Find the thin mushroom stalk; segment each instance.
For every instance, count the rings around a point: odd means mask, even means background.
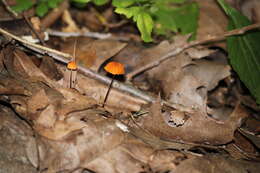
[[[124,65],[118,62],[117,62],[111,61],[113,62],[110,62],[104,67],[105,71],[106,71],[111,74],[113,75],[112,78],[112,79],[109,86],[105,96],[104,103],[103,101],[102,107],[104,107],[109,95],[111,89],[116,75],[123,75],[125,73],[124,66]]]
[[[106,102],[111,89],[111,87],[112,87],[115,76],[114,74],[112,77],[112,79],[109,85],[108,89],[106,93],[105,98],[103,102],[102,107],[104,107]]]

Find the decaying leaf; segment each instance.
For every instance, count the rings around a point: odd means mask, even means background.
[[[180,126],[174,127],[169,123],[173,123],[172,121],[167,123],[168,119],[166,114],[161,112],[161,106],[155,103],[151,108],[150,115],[143,118],[140,125],[145,129],[154,135],[159,137],[163,139],[175,141],[175,140],[179,140],[189,142],[202,143],[206,143],[218,145],[227,143],[233,140],[233,134],[237,127],[241,124],[241,120],[247,116],[247,113],[244,108],[239,104],[227,120],[222,122],[219,122],[209,117],[201,112],[185,113],[187,117],[185,122]]]
[[[201,173],[210,172],[215,173],[229,171],[227,172],[233,173],[252,172],[257,173],[260,168],[259,163],[255,162],[251,162],[239,160],[236,160],[221,156],[216,155],[216,156],[209,155],[207,156],[194,158],[185,160],[185,161],[180,164],[174,172],[179,173]]]

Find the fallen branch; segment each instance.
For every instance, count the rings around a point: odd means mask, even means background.
[[[217,41],[225,40],[226,37],[231,36],[244,34],[246,32],[253,29],[260,28],[260,23],[256,23],[256,24],[249,25],[242,28],[237,29],[229,31],[228,31],[220,35],[210,35],[206,38],[205,39],[192,41],[181,46],[177,47],[173,47],[173,50],[169,51],[167,54],[161,57],[155,61],[149,63],[127,74],[126,77],[128,81],[132,80],[135,76],[143,72],[155,67],[159,65],[166,60],[175,56],[187,49],[195,46]]]
[[[37,52],[41,54],[46,54],[58,61],[66,64],[70,61],[73,56],[69,54],[61,52],[57,50],[46,47],[36,44],[29,42],[14,35],[8,32],[1,28],[0,29],[0,33],[1,33],[17,41],[18,41],[28,48]],[[149,95],[142,91],[137,89],[132,86],[118,81],[114,81],[113,84],[113,88],[117,89],[123,92],[127,93],[131,95],[139,98],[147,102],[155,102],[157,99],[154,97]],[[89,69],[85,67],[79,65],[78,67],[78,71],[90,78],[94,79],[106,84],[106,85],[110,84],[111,80],[111,79],[105,76],[100,75],[100,74]],[[162,100],[162,104],[169,106],[175,109],[177,109],[181,111],[192,112],[192,108],[189,108],[180,104],[172,103]]]

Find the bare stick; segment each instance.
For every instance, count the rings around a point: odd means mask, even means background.
[[[1,33],[12,38],[13,39],[18,41],[29,47],[34,47],[32,48],[38,49],[42,51],[41,53],[47,54],[50,53],[54,54],[67,58],[71,58],[72,56],[72,55],[58,51],[54,49],[49,48],[47,47],[32,43],[23,39],[12,34],[8,32],[1,28],[0,29],[0,33]]]
[[[6,0],[2,0],[2,2],[4,5],[7,11],[10,12],[16,19],[18,16],[18,14],[10,8],[11,7],[7,4]]]
[[[205,39],[192,41],[188,43],[178,47],[173,47],[173,50],[171,50],[165,55],[161,57],[155,61],[149,63],[137,69],[130,73],[126,75],[127,80],[132,80],[132,78],[141,73],[157,66],[161,64],[162,62],[179,54],[185,50],[194,46],[218,41],[225,40],[226,37],[231,36],[244,34],[246,32],[250,30],[255,29],[260,27],[260,23],[256,23],[256,24],[249,25],[242,28],[237,29],[225,32],[225,33],[218,35],[210,35],[206,38]]]
[[[108,33],[107,34],[94,32],[65,32],[57,31],[49,29],[46,30],[48,34],[53,36],[68,37],[76,37],[83,36],[93,38],[102,39],[106,39],[112,36],[112,34]]]

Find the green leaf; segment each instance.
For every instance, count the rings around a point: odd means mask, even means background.
[[[158,0],[155,2],[159,4],[166,3],[173,3],[180,4],[185,2],[188,0]]]
[[[112,3],[113,6],[123,8],[127,7],[135,3],[135,0],[113,0]]]
[[[17,5],[16,3],[16,5],[11,7],[12,9],[13,10],[18,13],[19,13],[32,7],[33,5],[32,1],[30,0],[16,0]]]
[[[139,30],[141,33],[141,38],[146,42],[150,42],[152,41],[151,34],[153,27],[154,26],[152,18],[149,13],[144,12],[140,12],[137,16],[136,18],[137,26]]]
[[[166,35],[167,32],[170,31],[177,32],[178,27],[177,26],[173,17],[175,12],[174,11],[170,11],[162,8],[159,8],[158,10],[154,12],[155,22],[156,23],[155,27],[155,31],[157,34]]]
[[[92,0],[72,0],[73,2],[80,3],[87,3],[91,1]]]
[[[198,22],[197,24],[199,13],[199,9],[197,3],[192,3],[180,7],[175,10],[175,15],[173,15],[173,19],[176,23],[177,27],[180,29],[180,33],[183,34],[187,34],[191,33],[193,34],[192,39],[195,39],[196,30],[198,26]]]
[[[256,99],[256,103],[260,104],[260,31],[258,28],[257,30],[251,31],[239,36],[231,36],[227,38],[227,48],[229,55],[230,62],[233,68],[237,73],[245,85]],[[229,17],[229,21],[228,30],[236,29],[245,26],[252,24],[246,17],[241,14],[235,9],[226,4],[224,0],[218,0],[219,3]]]
[[[46,2],[42,2],[38,4],[36,8],[36,14],[41,17],[43,17],[48,11],[48,4]]]
[[[91,1],[97,5],[103,5],[109,2],[109,0],[93,0]]]
[[[133,17],[133,16],[138,14],[141,10],[143,8],[139,7],[130,7],[128,8],[116,8],[115,11],[116,13],[125,15],[128,19],[129,18]]]
[[[48,0],[47,3],[48,3],[48,7],[52,8],[56,8],[60,2],[64,1],[62,0]]]
[[[186,4],[179,7],[174,7],[166,6],[161,4],[157,6],[158,10],[154,11],[153,14],[156,25],[155,26],[155,32],[158,34],[166,35],[169,31],[178,32],[178,31],[182,34],[186,34],[193,33],[193,39],[194,39],[196,31],[198,24],[197,24],[199,12],[198,5],[195,3],[189,3],[191,4]]]

